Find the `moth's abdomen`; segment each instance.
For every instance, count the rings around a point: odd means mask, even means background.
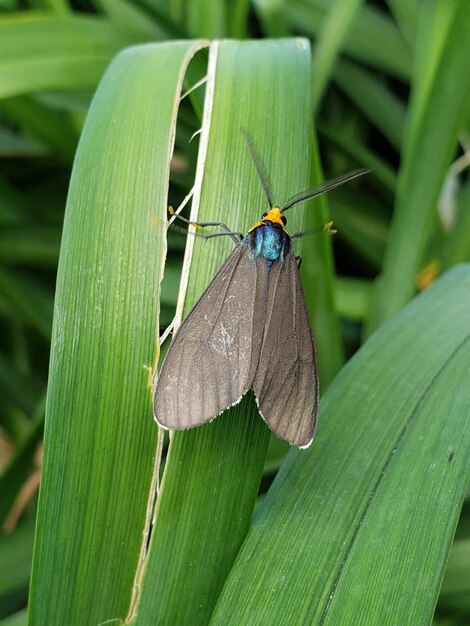
[[[291,248],[291,241],[289,236],[285,230],[280,226],[266,221],[249,232],[244,239],[243,244],[248,248],[251,258],[254,259],[262,257],[269,265],[276,261],[284,261],[289,253]]]

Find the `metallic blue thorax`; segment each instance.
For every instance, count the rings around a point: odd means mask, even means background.
[[[284,261],[291,249],[291,239],[285,230],[279,224],[266,220],[263,223],[252,230],[246,235],[242,243],[248,248],[250,255],[253,259],[260,257],[264,259],[267,263],[269,268],[274,261]]]

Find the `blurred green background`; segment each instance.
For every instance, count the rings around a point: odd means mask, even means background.
[[[470,14],[467,3],[411,0],[332,1],[324,0],[97,0],[69,2],[65,0],[0,0],[0,465],[0,511],[2,526],[0,541],[0,624],[24,623],[24,612],[11,616],[26,607],[41,461],[41,447],[56,273],[66,197],[75,151],[92,96],[108,64],[121,49],[136,43],[192,38],[251,38],[301,36],[311,39],[313,52],[313,123],[316,130],[325,179],[362,166],[373,171],[361,184],[343,188],[328,199],[329,213],[338,232],[334,239],[336,305],[340,318],[342,345],[336,359],[324,370],[323,389],[347,357],[352,355],[372,331],[450,267],[470,259],[470,71]],[[436,616],[439,624],[470,624],[470,600],[462,602],[462,579],[470,580],[470,510],[466,502],[457,536],[464,549],[452,556]],[[176,205],[192,189],[198,142],[188,140],[200,127],[200,111],[185,100],[180,111],[170,185],[170,201]],[[173,318],[185,242],[181,234],[170,231],[168,259],[162,293],[161,330]],[[281,444],[272,444],[261,491],[268,487],[287,449]]]

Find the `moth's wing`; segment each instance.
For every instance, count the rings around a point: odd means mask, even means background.
[[[270,270],[266,312],[265,333],[258,366],[255,376],[253,386],[260,412],[269,427],[280,437],[297,446],[306,447],[311,443],[315,431],[319,402],[319,387],[317,369],[316,351],[307,314],[302,286],[294,254],[290,253],[284,264],[275,262]]]
[[[157,382],[154,399],[154,415],[159,424],[168,429],[186,429],[210,421],[227,408],[236,403],[250,389],[259,355],[263,334],[264,322],[263,317],[268,281],[268,275],[251,260],[245,247],[241,244],[233,251],[185,320],[176,334],[168,352]]]

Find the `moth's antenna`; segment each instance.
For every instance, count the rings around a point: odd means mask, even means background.
[[[282,213],[299,203],[320,195],[327,192],[348,182],[365,174],[370,172],[370,170],[364,169],[358,169],[328,181],[319,187],[306,190],[293,195],[284,205],[281,210]]]
[[[245,129],[242,129],[242,134],[245,141],[252,160],[261,183],[267,200],[270,208],[272,208],[274,205],[272,194],[272,183],[269,177],[262,164],[261,160],[259,156],[255,150],[247,133]]]

